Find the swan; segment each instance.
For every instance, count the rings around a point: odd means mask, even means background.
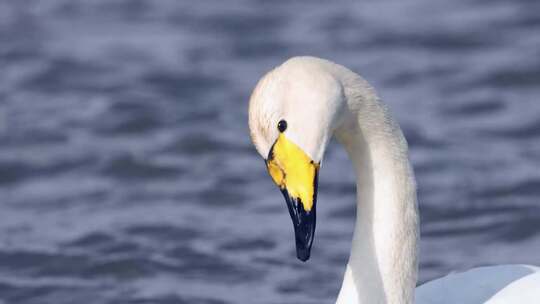
[[[540,274],[537,267],[525,265],[505,265],[476,268],[465,272],[452,274],[416,287],[418,267],[419,221],[415,177],[408,158],[407,143],[400,128],[369,84],[357,74],[341,65],[316,57],[293,57],[264,75],[253,90],[249,103],[249,125],[251,139],[257,151],[265,160],[268,173],[284,196],[294,227],[297,258],[304,262],[309,259],[315,231],[318,175],[325,150],[332,135],[344,146],[354,166],[357,180],[357,211],[350,255],[336,303],[344,304],[405,303],[472,303],[540,303]]]

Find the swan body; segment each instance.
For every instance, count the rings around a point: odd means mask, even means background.
[[[526,265],[502,265],[498,266],[482,267],[472,269],[461,273],[456,273],[450,274],[445,277],[424,284],[416,288],[416,299],[417,303],[429,304],[448,303],[473,304],[480,303],[498,304],[507,303],[525,303],[529,304],[538,303],[540,299],[540,275],[539,268]]]
[[[415,295],[418,303],[532,303],[525,300],[540,297],[540,277],[535,266],[513,265],[478,268],[459,274],[455,274],[424,284],[416,289],[418,261],[419,222],[414,174],[408,159],[407,143],[399,127],[377,96],[373,88],[360,76],[344,67],[326,60],[312,57],[294,57],[272,70],[259,81],[250,99],[249,122],[251,137],[258,152],[265,158],[270,175],[285,197],[295,229],[297,256],[302,261],[308,260],[315,228],[317,173],[329,140],[333,135],[344,146],[355,168],[357,177],[357,212],[350,256],[337,302],[341,304],[414,303]]]

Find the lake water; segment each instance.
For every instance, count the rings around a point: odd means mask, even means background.
[[[336,61],[360,73],[375,86],[400,123],[409,142],[418,182],[422,224],[420,282],[470,267],[501,263],[540,263],[540,1],[429,1],[214,1],[36,0],[0,2],[0,303],[178,303],[201,304],[235,303],[290,304],[333,303],[339,289],[352,237],[355,195],[353,171],[343,149],[334,142],[329,148],[320,177],[317,234],[309,263],[296,260],[292,227],[283,199],[268,177],[263,162],[250,143],[247,124],[247,102],[253,86],[266,71],[292,56],[309,54]]]

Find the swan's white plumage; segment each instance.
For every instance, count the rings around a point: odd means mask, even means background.
[[[500,266],[479,267],[463,272],[450,274],[442,278],[428,282],[416,288],[416,297],[417,303],[428,304],[449,304],[454,303],[467,304],[488,303],[492,304],[507,303],[534,304],[540,302],[540,274],[537,267],[525,265],[498,265]]]
[[[539,302],[540,294],[539,296],[540,280],[540,273],[537,267],[534,272],[513,281],[500,290],[486,302],[489,304],[493,304],[514,303],[518,302],[524,304],[534,304]]]
[[[398,125],[392,118],[369,84],[358,75],[344,67],[325,60],[312,57],[296,57],[287,61],[264,76],[259,82],[250,99],[249,122],[252,139],[259,153],[265,158],[278,133],[275,126],[280,119],[286,119],[289,125],[286,136],[316,161],[322,160],[329,138],[334,135],[348,152],[357,172],[357,218],[350,257],[337,303],[353,304],[358,303],[412,303],[414,299],[417,270],[418,221],[415,178],[408,159],[407,144]],[[417,303],[431,303],[436,304],[455,303],[534,303],[524,301],[540,297],[540,277],[535,267],[520,265],[508,265],[473,269],[463,273],[455,274],[424,284],[416,289]]]

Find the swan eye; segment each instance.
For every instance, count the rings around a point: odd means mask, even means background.
[[[287,128],[287,122],[283,119],[278,122],[278,129],[280,133],[283,133]]]

